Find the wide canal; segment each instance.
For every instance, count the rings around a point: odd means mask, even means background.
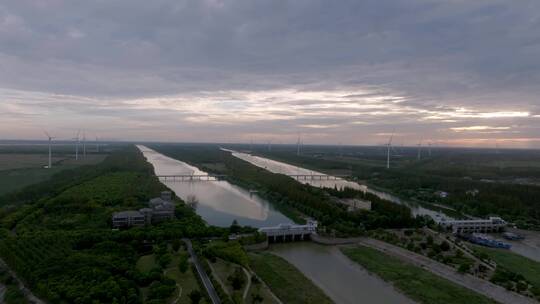
[[[249,191],[231,184],[226,181],[162,181],[165,185],[176,193],[180,198],[186,201],[189,197],[193,197],[197,199],[196,211],[206,222],[212,225],[225,227],[230,225],[236,219],[240,225],[247,225],[255,227],[274,226],[281,223],[292,223],[289,219],[273,208],[270,203],[254,194],[250,194]],[[181,161],[168,157],[149,148],[144,146],[138,146],[149,163],[153,164],[156,175],[207,175],[207,173],[195,167]]]

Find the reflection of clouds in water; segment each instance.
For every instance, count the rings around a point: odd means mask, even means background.
[[[256,197],[252,197],[244,190],[232,185],[225,181],[206,181],[184,182],[163,181],[161,182],[171,189],[185,201],[190,194],[196,196],[199,201],[199,204],[207,206],[217,211],[236,216],[250,219],[263,221],[268,218],[270,211],[268,204]],[[146,158],[154,167],[156,174],[161,175],[187,174],[204,175],[208,174],[193,166],[175,159],[166,156],[144,146],[138,146]]]
[[[269,210],[268,206],[258,201],[251,200],[248,195],[242,195],[241,191],[232,187],[231,185],[223,181],[219,182],[207,181],[201,181],[197,182],[165,182],[164,184],[181,195],[184,200],[189,195],[195,195],[201,205],[207,206],[217,211],[229,214],[256,220],[266,220],[268,216]]]
[[[326,176],[326,174],[277,161],[256,156],[245,153],[234,152],[232,155],[245,161],[274,173],[289,175],[317,175]],[[332,188],[336,186],[339,188],[346,187],[366,191],[367,187],[356,183],[340,179],[336,180],[299,180],[299,182],[317,187],[328,187]]]

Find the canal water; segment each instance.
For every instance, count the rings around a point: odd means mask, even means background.
[[[404,201],[397,197],[387,193],[370,188],[368,186],[340,179],[335,180],[300,180],[300,182],[306,183],[318,187],[349,187],[360,190],[369,192],[376,195],[380,198],[399,204],[407,205],[411,210],[414,215],[427,215],[439,222],[444,219],[451,221],[452,217],[433,210],[425,208],[413,202]],[[245,161],[274,173],[289,175],[325,175],[323,173],[303,168],[277,161],[258,156],[256,156],[231,150],[222,149],[232,153],[232,155]],[[534,260],[540,261],[540,233],[523,231],[516,232],[525,236],[525,240],[515,241],[509,241],[502,238],[498,235],[492,235],[495,239],[512,244],[511,251]]]
[[[375,195],[382,199],[394,202],[394,203],[406,205],[410,208],[413,215],[426,215],[432,217],[437,223],[443,219],[451,219],[450,217],[439,212],[425,208],[416,203],[404,201],[397,197],[390,194],[372,189],[365,185],[341,179],[333,180],[314,180],[298,180],[300,182],[312,185],[318,187],[328,187],[332,188],[336,187],[341,188],[348,187],[362,191],[366,191]],[[221,149],[225,151],[231,152],[233,156],[274,173],[289,175],[318,175],[325,176],[324,173],[319,172],[303,168],[289,164],[258,156],[225,149]]]
[[[281,244],[272,245],[271,250],[276,254],[284,258],[296,267],[319,287],[337,304],[370,303],[376,304],[381,303],[414,303],[378,277],[371,275],[365,270],[351,261],[341,253],[337,247],[329,246],[323,246],[307,242]],[[196,211],[210,224],[220,226],[228,226],[235,218],[241,224],[257,227],[272,226],[282,223],[292,223],[289,219],[277,211],[266,201],[256,196],[250,196],[249,192],[225,181],[203,181],[187,182],[161,181],[183,199],[195,194],[199,202]],[[180,175],[189,174],[204,175],[208,173],[181,161],[166,156],[144,146],[138,146],[146,158],[148,162],[152,164],[157,175]]]
[[[337,246],[324,246],[307,242],[300,242],[298,243],[277,244],[271,246],[271,251],[291,263],[320,288],[336,303],[341,304],[355,304],[359,303],[382,304],[393,303],[406,304],[414,302],[399,292],[390,284],[377,277],[370,274],[364,269],[343,255]]]
[[[208,224],[222,227],[230,226],[233,221],[237,220],[239,224],[255,227],[275,226],[281,223],[292,223],[292,221],[272,207],[270,203],[254,194],[251,194],[244,189],[231,184],[225,181],[162,181],[162,183],[172,190],[185,201],[190,196],[194,196],[197,200],[196,211]],[[145,146],[137,146],[141,151],[149,163],[153,164],[156,175],[207,175],[207,173],[198,169],[198,168],[159,153]]]

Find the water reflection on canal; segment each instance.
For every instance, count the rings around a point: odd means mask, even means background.
[[[341,179],[333,180],[318,180],[298,180],[300,182],[312,185],[318,187],[327,187],[334,188],[336,185],[338,188],[347,187],[369,192],[376,195],[381,198],[399,204],[404,204],[408,206],[414,215],[428,215],[436,221],[443,219],[441,218],[451,219],[448,216],[436,211],[425,208],[415,203],[404,201],[393,195],[372,189],[365,185]],[[266,158],[245,153],[237,152],[232,150],[222,149],[225,151],[231,152],[233,156],[274,173],[289,175],[320,175],[325,176],[325,174],[323,173],[307,169],[281,162]]]
[[[229,226],[235,219],[242,225],[247,225],[255,227],[272,226],[282,223],[290,223],[290,220],[271,206],[267,201],[241,188],[224,181],[194,181],[190,182],[186,181],[162,181],[165,185],[176,193],[180,197],[185,200],[192,195],[197,198],[196,212],[209,224],[219,226]],[[149,163],[153,164],[156,175],[206,175],[207,173],[195,167],[175,159],[166,156],[144,146],[138,146]]]
[[[304,242],[297,243],[277,244],[271,247],[272,252],[282,257],[299,269],[303,274],[314,282],[318,286],[337,304],[347,304],[368,303],[372,304],[403,303],[415,303],[392,287],[393,286],[379,278],[370,274],[364,269],[350,260],[340,252],[339,248],[332,246],[323,246],[312,243]]]

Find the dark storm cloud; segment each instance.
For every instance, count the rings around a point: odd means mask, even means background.
[[[89,129],[98,122],[109,122],[111,129],[125,130],[122,120],[162,130],[211,125],[228,125],[240,140],[255,132],[272,136],[301,132],[318,134],[313,141],[328,142],[344,141],[360,131],[373,143],[380,138],[370,133],[383,133],[402,123],[408,134],[428,133],[441,138],[454,138],[456,134],[488,129],[466,127],[508,124],[508,136],[535,139],[539,121],[540,105],[540,2],[533,0],[516,2],[497,0],[462,1],[458,0],[325,1],[321,0],[275,1],[132,1],[99,1],[21,0],[0,2],[0,113],[49,114],[41,120],[27,120],[27,124],[67,126],[81,117]],[[327,130],[328,137],[318,136]]]

